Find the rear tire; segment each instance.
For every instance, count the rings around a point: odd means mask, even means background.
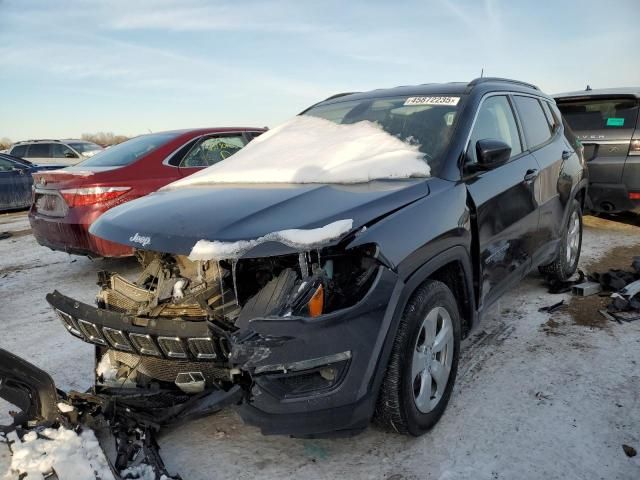
[[[414,436],[422,435],[434,426],[442,415],[448,403],[456,377],[459,355],[461,332],[461,323],[456,301],[450,289],[442,282],[429,280],[420,286],[413,294],[402,315],[385,375],[378,398],[374,418],[374,422],[386,429]]]
[[[558,252],[554,261],[550,264],[539,267],[539,272],[549,278],[564,281],[568,280],[577,270],[581,250],[583,226],[582,210],[579,202],[574,199],[571,204],[567,222],[565,226]]]

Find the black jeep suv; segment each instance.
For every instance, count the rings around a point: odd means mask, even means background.
[[[640,88],[630,88],[592,89],[555,95],[556,102],[565,119],[584,147],[584,156],[588,166],[590,182],[587,207],[596,212],[640,211],[640,119],[639,114]]]
[[[371,419],[395,431],[420,436],[437,422],[448,403],[456,377],[461,340],[500,296],[534,268],[565,280],[575,272],[581,249],[583,205],[586,197],[587,175],[579,144],[568,137],[554,100],[534,86],[514,80],[481,78],[468,83],[429,84],[338,95],[310,107],[294,120],[322,122],[343,135],[350,127],[389,136],[389,141],[403,144],[430,168],[400,179],[394,172],[394,153],[388,154],[389,175],[358,183],[260,183],[255,177],[244,183],[213,183],[163,190],[108,211],[90,228],[93,235],[135,247],[143,269],[135,281],[115,273],[100,272],[97,307],[82,304],[56,291],[46,297],[71,334],[97,345],[97,388],[101,393],[127,385],[130,391],[146,392],[148,405],[188,401],[189,396],[217,390],[228,404],[230,398],[246,422],[259,426],[263,432],[303,436],[352,433],[366,428]],[[285,133],[276,127],[246,148],[267,162],[268,145]],[[279,160],[282,168],[323,152],[281,149]],[[232,167],[244,157],[232,158],[224,164]],[[355,150],[368,152],[360,142]]]

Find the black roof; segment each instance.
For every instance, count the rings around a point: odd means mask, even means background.
[[[470,93],[474,88],[481,88],[485,91],[498,90],[506,90],[533,93],[550,98],[539,90],[536,86],[528,83],[509,79],[489,77],[475,79],[469,82],[432,83],[373,90],[366,92],[358,92],[340,93],[329,97],[320,103],[337,103],[347,99],[352,100],[371,98],[412,95],[421,96],[444,95],[462,95]]]
[[[566,99],[570,98],[574,99],[581,98],[604,97],[625,96],[633,96],[640,99],[640,87],[622,87],[620,88],[614,88],[596,89],[584,90],[555,94],[552,96],[556,99]]]

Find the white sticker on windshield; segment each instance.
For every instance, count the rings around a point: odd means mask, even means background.
[[[408,97],[404,103],[405,106],[412,105],[441,105],[456,106],[460,99],[460,97],[438,96],[433,97]]]

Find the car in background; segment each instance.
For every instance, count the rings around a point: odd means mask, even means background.
[[[557,105],[565,119],[584,147],[584,154],[589,170],[590,183],[588,193],[588,208],[596,212],[640,211],[640,119],[638,113],[639,109],[640,87],[628,88],[595,89],[559,94],[554,96]]]
[[[14,156],[27,159],[32,162],[38,164],[62,164],[66,166],[73,165],[85,159],[90,157],[103,150],[101,146],[92,142],[81,140],[67,139],[69,140],[31,140],[14,143],[8,152]]]
[[[23,159],[0,153],[0,211],[13,210],[27,207],[31,204],[33,179],[32,174],[38,171],[56,169],[65,167],[62,165],[37,165]]]
[[[109,148],[77,165],[53,172],[45,172],[35,175],[34,200],[29,213],[33,234],[39,243],[52,249],[94,257],[115,257],[132,255],[131,247],[100,239],[88,233],[89,227],[101,214],[115,206],[146,195],[171,182],[182,178],[231,156],[264,130],[260,128],[211,128],[170,131],[139,136]]]

